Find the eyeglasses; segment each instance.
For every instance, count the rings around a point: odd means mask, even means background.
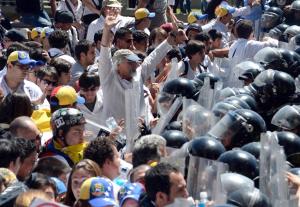
[[[86,92],[91,91],[92,92],[97,90],[97,87],[93,87],[89,88],[80,88],[81,91]]]
[[[56,86],[59,84],[55,81],[51,81],[46,79],[41,80],[43,81],[48,85]]]

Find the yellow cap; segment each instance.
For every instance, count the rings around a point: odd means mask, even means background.
[[[38,27],[34,28],[31,30],[31,38],[32,40],[40,36],[42,31],[42,28]]]
[[[146,18],[151,18],[155,17],[155,13],[153,12],[149,12],[149,10],[145,8],[141,8],[135,11],[135,18],[136,20],[140,20]]]

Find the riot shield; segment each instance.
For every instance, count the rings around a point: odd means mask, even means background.
[[[134,145],[134,141],[139,135],[140,134],[138,126],[138,120],[140,113],[140,92],[141,91],[140,87],[143,87],[136,81],[133,82],[133,86],[131,89],[127,89],[125,92],[125,130],[127,139],[126,144],[126,150],[127,152],[131,152],[133,148]]]
[[[158,136],[162,132],[173,117],[178,110],[182,104],[183,100],[182,101],[182,97],[177,97],[175,101],[171,106],[166,114],[162,115],[158,122],[156,126],[152,131],[153,134],[158,134]]]
[[[283,148],[277,143],[277,138],[275,133],[268,132],[261,135],[261,140],[260,163],[260,183],[259,181],[260,190],[269,197],[272,204],[274,205],[276,203],[289,200],[288,189],[288,184],[285,178],[285,173],[287,170],[286,159]]]
[[[220,175],[228,171],[228,165],[224,163],[219,162],[203,158],[190,155],[187,182],[187,188],[190,195],[195,199],[199,200],[200,192],[207,192],[209,200],[213,200],[216,204],[224,202],[223,197],[224,199],[224,194],[222,193],[222,189],[220,186]]]
[[[187,174],[185,173],[186,165],[186,158],[184,157],[180,157],[174,156],[173,157],[172,152],[175,152],[180,149],[178,149],[172,148],[174,149],[170,149],[170,147],[166,147],[169,149],[167,149],[167,153],[171,153],[166,156],[167,157],[162,157],[160,161],[161,162],[172,164],[173,166],[177,167],[182,174],[183,175]]]
[[[253,189],[255,188],[254,183],[254,181],[247,177],[243,175],[236,173],[223,173],[225,174],[221,174],[221,183],[222,189],[224,193],[229,194],[241,188],[246,188]]]
[[[212,123],[213,120],[212,113],[208,110],[203,107],[195,101],[191,99],[184,99],[183,102],[183,108],[182,113],[178,117],[177,121],[182,121],[182,125],[183,131],[189,138],[190,139],[201,136],[206,134],[211,127],[213,122]]]
[[[174,79],[178,78],[178,60],[177,58],[173,58],[171,61],[171,70],[165,82],[167,82]]]
[[[210,80],[208,76],[204,79],[204,83],[201,89],[200,88],[200,93],[197,102],[206,109],[209,110],[210,110],[216,101],[218,95],[223,86],[223,82],[219,81],[217,81],[214,85],[214,89],[211,88]]]

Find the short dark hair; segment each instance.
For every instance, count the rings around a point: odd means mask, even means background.
[[[103,30],[101,30],[97,31],[94,35],[94,43],[98,43],[97,42],[102,40]]]
[[[47,63],[47,60],[43,54],[43,52],[44,52],[42,48],[32,48],[29,52],[29,54],[30,58],[31,58],[37,61],[42,61],[43,63]]]
[[[54,67],[56,69],[58,77],[60,77],[62,73],[69,73],[72,66],[69,62],[61,58],[55,58],[51,60],[50,65]]]
[[[41,48],[44,46],[40,43],[35,41],[27,41],[29,42],[25,42],[24,45],[30,48],[35,49]]]
[[[162,192],[167,194],[168,196],[170,193],[171,184],[170,179],[170,174],[173,172],[178,173],[179,171],[178,169],[170,164],[166,163],[159,163],[158,165],[152,168],[146,172],[145,179],[145,184],[146,192],[150,200],[155,201],[157,192]]]
[[[30,48],[23,44],[19,42],[14,42],[7,48],[6,53],[7,58],[12,52],[17,51],[24,51],[29,52],[30,50]]]
[[[79,81],[79,87],[83,88],[98,87],[100,86],[100,80],[99,75],[95,72],[85,72],[80,76]]]
[[[33,111],[29,97],[24,93],[9,93],[0,104],[0,123],[5,123],[9,124],[16,118],[20,116],[27,116],[31,117]]]
[[[135,30],[134,32],[133,30],[133,41],[139,43],[143,42],[144,41],[148,41],[149,37],[149,35],[143,31],[139,30]]]
[[[91,47],[95,46],[94,43],[88,40],[83,39],[82,41],[81,39],[75,47],[75,55],[78,61],[79,59],[80,61],[80,57],[81,53],[87,54],[88,52]]]
[[[0,163],[0,167],[5,168],[9,168],[10,163],[12,162],[16,162],[17,158],[20,157],[21,157],[23,149],[18,147],[18,146],[15,139],[14,138],[7,140],[9,139],[2,139],[4,138],[0,139],[0,158],[1,156]]]
[[[182,58],[181,52],[178,50],[180,49],[174,48],[170,50],[169,51],[166,55],[166,59],[167,58],[170,60],[174,59],[172,58],[177,58],[177,59],[179,62]]]
[[[200,33],[196,35],[195,36],[194,40],[201,41],[202,42],[206,42],[210,40],[210,38],[208,34],[203,32]]]
[[[132,34],[132,31],[129,29],[125,27],[122,27],[118,29],[115,34],[113,43],[117,43],[115,42],[119,39],[121,39],[125,38],[126,34]]]
[[[25,184],[29,187],[27,188],[33,189],[37,189],[41,190],[46,187],[48,186],[52,188],[55,193],[55,195],[57,195],[56,186],[54,182],[55,181],[52,181],[50,177],[46,175],[39,173],[32,173],[30,177],[25,181]]]
[[[71,171],[71,169],[68,164],[54,157],[46,157],[39,159],[39,160],[33,171],[34,172],[36,172],[44,174],[51,177],[57,177],[61,175],[62,174],[67,173]]]
[[[160,34],[166,37],[167,39],[168,34],[165,30],[159,27],[158,27],[156,28],[155,28],[151,31],[149,39],[149,45],[152,45],[153,44],[155,40],[157,35]]]
[[[190,40],[187,45],[185,50],[186,54],[190,59],[191,57],[191,56],[203,50],[205,50],[205,45],[201,42],[197,40]]]
[[[47,65],[48,66],[44,66],[39,69],[36,74],[37,78],[42,79],[46,76],[49,76],[56,80],[58,79],[57,72],[54,67]]]
[[[214,29],[211,29],[208,33],[210,37],[213,41],[219,38],[220,39],[222,39],[222,33],[221,33]]]
[[[69,39],[68,33],[65,31],[59,29],[54,31],[49,35],[48,41],[51,48],[56,48],[60,49],[65,48],[68,43]]]
[[[21,158],[21,162],[22,162],[27,158],[34,152],[36,152],[36,147],[35,142],[27,139],[21,138],[16,138],[16,143],[18,147],[18,149],[22,148],[22,153],[20,157]]]
[[[236,29],[237,37],[240,38],[248,39],[253,31],[252,24],[252,22],[248,20],[242,20],[238,21],[235,27],[236,27]]]
[[[111,160],[115,159],[114,158],[113,146],[115,146],[115,143],[111,140],[108,138],[97,137],[96,139],[90,142],[84,151],[83,158],[85,159],[89,159],[95,162],[99,165],[100,168],[102,168],[104,164],[107,159]]]

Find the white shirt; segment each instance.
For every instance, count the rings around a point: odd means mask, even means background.
[[[199,66],[197,66],[196,70],[193,70],[190,65],[189,60],[187,57],[184,61],[180,61],[178,64],[178,72],[177,74],[181,77],[182,77],[192,80],[199,74],[202,72],[204,72],[202,68]],[[183,62],[186,61],[187,61],[188,69],[187,73],[185,74],[186,68],[186,63]],[[183,75],[184,73],[185,75]]]
[[[254,55],[260,50],[265,47],[269,46],[274,47],[278,46],[278,41],[276,40],[271,39],[267,41],[263,42],[254,40],[246,40],[248,39],[239,38],[230,46],[229,53],[229,57],[230,63],[234,66],[244,61],[249,60],[253,60]]]
[[[143,86],[144,82],[148,79],[153,71],[165,56],[168,51],[173,48],[166,40],[158,46],[150,55],[146,57],[141,65],[137,69],[137,74],[135,78],[132,82],[127,81],[121,78],[113,66],[111,56],[111,48],[101,47],[99,61],[99,73],[102,91],[103,91],[103,108],[105,120],[111,116],[118,120],[125,118],[125,92],[127,88],[133,88],[134,84],[139,86],[139,100],[140,107],[139,116],[143,116],[145,113],[145,102]]]
[[[3,77],[0,77],[0,88],[2,89],[4,96],[6,96],[11,93],[16,92],[21,93],[25,93],[29,98],[31,102],[38,101],[41,97],[43,94],[40,88],[34,83],[30,81],[25,80],[19,84],[19,85],[16,91],[13,91],[7,84],[5,80],[5,76],[1,76]]]
[[[78,0],[77,6],[74,6],[71,2],[70,0],[62,0],[58,2],[58,5],[57,10],[68,11],[70,11],[74,16],[76,22],[80,22],[83,14],[83,6],[81,0]],[[70,10],[68,6],[67,6],[67,2],[69,6],[70,4]]]
[[[104,25],[105,17],[101,15],[98,19],[95,20],[89,25],[86,39],[90,41],[94,42],[94,37],[95,33],[104,28]],[[119,21],[117,25],[113,28],[114,31],[118,30],[120,28],[130,24],[134,23],[135,19],[133,17],[129,17],[121,16],[120,15],[117,17]]]
[[[86,120],[93,122],[99,125],[105,125],[105,121],[103,117],[103,95],[102,90],[97,91],[96,100],[93,111],[91,111],[83,104],[78,104],[77,107],[83,114]],[[86,123],[85,127],[87,131],[92,133],[91,137],[90,135],[89,137],[93,138],[97,137],[98,133],[100,129],[97,126],[93,125],[89,122]]]

